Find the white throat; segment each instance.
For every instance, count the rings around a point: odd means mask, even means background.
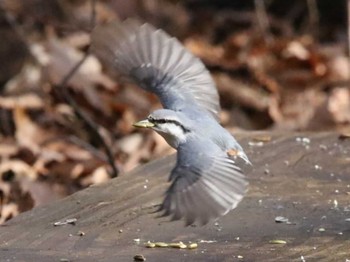
[[[180,143],[185,142],[186,140],[187,135],[181,127],[173,123],[164,123],[159,126],[159,128],[155,129],[167,142],[169,145],[176,149]]]

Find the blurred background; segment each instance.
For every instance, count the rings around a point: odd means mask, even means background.
[[[0,176],[0,223],[36,206],[41,205],[71,194],[90,185],[107,181],[113,177],[120,175],[141,164],[174,151],[154,132],[135,130],[131,124],[145,117],[160,105],[156,98],[133,85],[119,79],[113,69],[102,64],[89,51],[90,33],[94,25],[118,19],[136,17],[162,29],[181,40],[186,47],[203,61],[212,74],[220,94],[222,108],[221,123],[231,131],[237,133],[249,130],[263,130],[279,132],[314,132],[329,131],[336,132],[344,138],[350,137],[350,72],[348,50],[348,35],[347,2],[340,0],[297,0],[293,1],[261,0],[144,0],[0,0]]]

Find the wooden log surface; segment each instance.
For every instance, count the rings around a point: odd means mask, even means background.
[[[350,258],[350,139],[342,140],[334,133],[287,134],[247,133],[238,137],[253,163],[253,167],[245,168],[250,185],[248,194],[236,209],[220,219],[205,226],[184,227],[183,221],[169,222],[169,218],[158,218],[154,212],[168,186],[167,182],[168,174],[174,163],[174,156],[166,157],[140,167],[105,184],[90,187],[64,199],[22,214],[0,227],[0,261],[133,261],[134,255],[141,254],[149,261],[322,261],[345,261]],[[198,248],[192,250],[165,248],[145,248],[144,243],[148,241],[174,242],[179,241],[186,243],[190,241],[198,243]],[[76,223],[59,226],[53,226],[53,223],[76,217]],[[290,223],[276,223],[275,218],[279,216],[287,217]],[[287,244],[271,244],[272,240],[284,240]]]

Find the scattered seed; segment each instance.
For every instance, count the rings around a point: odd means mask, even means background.
[[[155,243],[149,242],[148,241],[145,245],[145,247],[150,248],[154,248],[156,246]]]
[[[187,245],[183,244],[182,245],[181,244],[179,248],[181,249],[183,249],[187,248]]]
[[[82,231],[78,231],[77,235],[80,236],[84,236],[85,234],[86,233]]]
[[[143,255],[139,254],[137,255],[136,255],[132,258],[134,258],[134,261],[146,261],[146,259]]]
[[[170,242],[169,247],[176,248],[181,248],[182,245],[184,245],[183,242],[177,242],[175,243],[171,243]]]
[[[122,233],[123,233],[123,230],[121,229],[117,232]]]
[[[312,141],[308,138],[304,137],[303,139],[302,137],[302,141],[304,144],[308,144]]]
[[[327,230],[324,228],[319,228],[318,231],[321,232],[325,232]]]
[[[322,167],[316,164],[314,167],[316,170],[321,170],[322,168]]]
[[[284,240],[270,240],[269,243],[272,244],[285,244],[288,243]]]
[[[276,218],[275,216],[275,222],[278,223],[285,223],[289,222],[289,219],[285,217],[281,216],[277,216]]]
[[[215,243],[218,241],[214,240],[200,240],[200,243]]]
[[[182,244],[180,244],[179,248],[182,249],[187,248],[187,244],[186,246],[183,242]]]
[[[312,141],[308,138],[306,137],[300,138],[302,137],[297,137],[296,140],[296,142],[299,142],[300,144],[300,142],[306,145],[307,144],[308,144]]]
[[[320,146],[319,144],[319,147],[320,149],[325,151],[326,150],[328,149],[326,145],[321,144]]]
[[[158,242],[154,243],[155,245],[155,247],[162,247],[162,248],[170,246],[166,243],[164,242]]]
[[[338,208],[338,201],[335,199],[333,202],[334,208]]]
[[[243,256],[239,255],[236,257],[239,259],[243,259]]]
[[[73,224],[74,225],[77,220],[76,218],[70,218],[72,219],[67,219],[66,222],[68,224]]]
[[[198,246],[198,244],[196,243],[192,243],[188,245],[188,249],[196,249]]]
[[[264,144],[264,143],[260,141],[260,142],[249,141],[248,144],[250,146],[262,147]]]
[[[69,218],[71,219],[67,219],[63,221],[58,221],[53,224],[55,226],[60,226],[70,224],[75,225],[75,224],[77,220],[76,218]]]

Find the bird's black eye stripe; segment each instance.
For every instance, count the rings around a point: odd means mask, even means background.
[[[160,119],[153,119],[153,123],[162,124],[171,122],[169,121],[171,120]]]
[[[184,127],[182,124],[175,120],[169,119],[157,119],[150,117],[148,119],[151,123],[155,124],[159,124],[172,123],[178,126],[182,129],[184,133],[186,133],[190,132],[190,130]]]

